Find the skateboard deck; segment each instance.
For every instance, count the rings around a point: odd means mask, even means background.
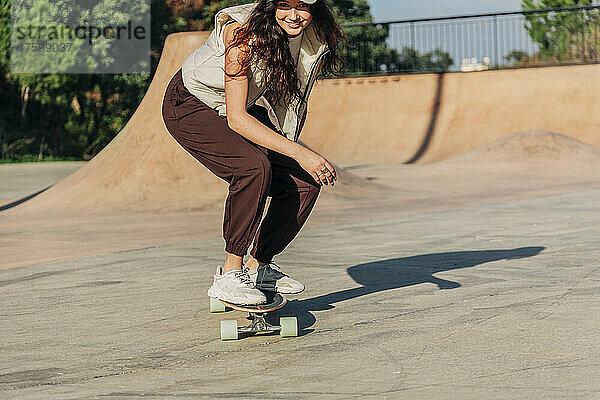
[[[256,305],[239,305],[230,303],[214,298],[210,298],[210,309],[211,313],[225,312],[228,308],[232,310],[246,312],[249,314],[250,324],[246,326],[238,327],[238,320],[227,320],[221,321],[221,340],[237,340],[240,334],[250,334],[264,332],[275,332],[279,331],[281,337],[292,337],[297,336],[297,321],[296,317],[280,317],[280,325],[278,326],[269,324],[265,319],[265,315],[269,313],[280,309],[287,303],[287,299],[282,295],[278,293],[264,292],[267,299],[267,303]]]
[[[267,298],[267,302],[263,304],[255,305],[238,305],[220,300],[226,306],[238,311],[246,312],[251,313],[266,313],[271,312],[277,310],[281,308],[287,303],[287,299],[282,294],[265,292],[264,293]]]

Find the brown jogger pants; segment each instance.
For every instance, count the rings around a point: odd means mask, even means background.
[[[269,263],[275,255],[283,251],[298,233],[308,217],[318,197],[320,186],[295,160],[280,153],[267,149],[248,140],[228,127],[226,119],[188,92],[183,83],[180,69],[168,84],[162,107],[163,119],[168,130],[178,143],[214,174],[229,183],[229,192],[226,200],[223,225],[223,235],[226,244],[225,251],[240,256],[244,256],[253,240],[254,244],[251,255],[261,263]],[[270,121],[266,109],[254,105],[248,112],[272,130],[277,130]],[[271,195],[271,202],[264,220],[260,224],[267,197]]]

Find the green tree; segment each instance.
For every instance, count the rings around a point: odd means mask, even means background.
[[[585,10],[583,11],[571,11],[549,12],[537,14],[529,14],[525,16],[526,20],[525,27],[533,41],[539,44],[542,58],[551,59],[559,63],[568,62],[585,62],[591,60],[598,61],[599,47],[600,15],[598,10]],[[597,0],[522,0],[522,9],[528,11],[549,8],[557,8],[596,5],[600,4]]]
[[[388,48],[386,41],[389,34],[389,28],[385,25],[369,25],[358,26],[346,26],[345,29],[349,44],[345,51],[346,61],[346,74],[350,76],[355,75],[361,75],[367,73],[379,73],[383,70],[389,69],[389,60],[393,59],[395,50]],[[366,0],[332,0],[330,4],[339,17],[342,24],[349,24],[372,23],[373,19],[370,12],[370,8]]]
[[[11,20],[10,9],[10,0],[0,0],[0,93],[1,97],[0,116],[0,159],[7,158],[12,153],[27,145],[27,140],[22,140],[14,132],[14,128],[13,124],[14,116],[17,112],[18,96],[18,87],[11,82],[6,78],[10,68],[10,24]]]
[[[526,51],[518,50],[512,50],[508,55],[504,57],[505,60],[511,64],[515,65],[519,65],[524,62],[528,59],[528,54]]]
[[[388,56],[381,67],[385,72],[392,73],[440,73],[447,72],[454,62],[449,53],[443,51],[439,48],[429,52],[422,54],[417,50],[411,47],[404,47],[401,52],[395,51],[390,51]]]
[[[38,159],[69,156],[81,159],[90,159],[106,145],[126,123],[143,97],[149,83],[149,74],[108,74],[10,73],[8,57],[3,57],[3,49],[10,48],[10,31],[6,34],[0,33],[0,84],[3,96],[0,111],[0,158],[18,159],[27,154],[35,155]],[[42,68],[46,65],[57,67],[79,63],[92,68],[99,62],[110,63],[114,58],[109,46],[99,43],[90,54],[81,53],[75,44],[71,53],[49,54],[45,57],[29,58],[28,54],[18,56],[24,58],[26,67]],[[40,24],[52,24],[55,18],[53,6],[57,4],[39,0],[31,8],[23,8],[21,12],[15,13],[16,22],[34,20],[42,16],[48,19]],[[126,14],[119,15],[112,11],[117,3],[110,1],[98,4],[95,14],[96,21],[121,23]],[[76,13],[75,18],[85,18],[85,10],[75,6],[66,8],[72,13]],[[0,18],[10,22],[10,16],[4,7],[0,7]],[[9,6],[8,0],[0,0]],[[65,4],[73,0],[61,0]],[[7,23],[0,26],[11,26]]]
[[[56,157],[73,157],[79,159],[89,159],[104,147],[126,123],[143,97],[149,83],[149,74],[53,74],[17,73],[11,72],[11,44],[11,0],[0,0],[0,95],[0,159],[40,159]],[[49,62],[83,62],[91,66],[99,60],[110,60],[107,46],[98,46],[92,56],[85,57],[76,52],[57,61],[52,59],[52,55],[37,61],[32,58],[31,63],[38,62],[38,68]],[[54,19],[52,6],[73,1],[47,2],[40,0],[23,12],[15,14],[17,24],[20,18],[27,23],[41,15]],[[97,14],[104,22],[119,19],[111,10],[117,3],[111,0],[101,4]],[[71,12],[82,10],[71,6]]]
[[[6,73],[8,66],[9,62],[10,42],[10,0],[0,0],[0,74]]]

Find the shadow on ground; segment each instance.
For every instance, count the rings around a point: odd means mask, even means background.
[[[455,289],[461,287],[460,283],[437,278],[433,275],[439,272],[471,267],[494,261],[518,259],[536,256],[546,248],[542,247],[523,247],[514,249],[500,250],[446,252],[383,260],[356,265],[348,268],[347,271],[354,281],[362,286],[335,292],[307,299],[289,301],[285,310],[286,314],[297,316],[300,330],[299,335],[307,334],[313,331],[310,327],[315,323],[316,317],[310,312],[327,310],[335,308],[334,304],[353,299],[364,295],[426,283],[435,283],[440,290]]]

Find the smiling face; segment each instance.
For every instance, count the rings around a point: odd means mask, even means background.
[[[298,35],[310,24],[312,17],[309,4],[305,3],[300,0],[286,0],[282,1],[278,1],[275,15],[277,22],[288,35],[293,37]]]

